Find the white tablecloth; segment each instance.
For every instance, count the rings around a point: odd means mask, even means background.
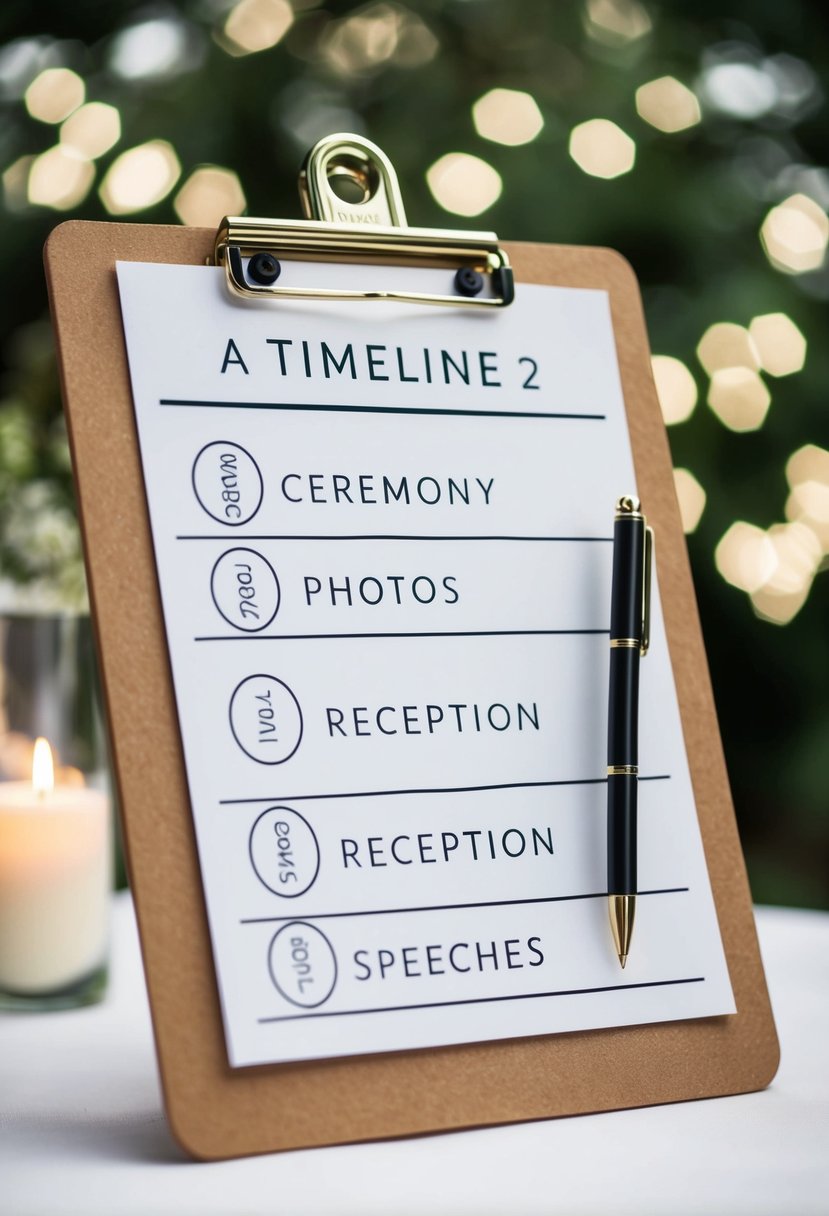
[[[782,1048],[782,1066],[771,1088],[759,1094],[390,1142],[282,1154],[214,1164],[190,1164],[173,1143],[163,1117],[132,906],[126,895],[115,900],[112,980],[106,1003],[90,1009],[39,1015],[0,1015],[0,1213],[4,1216],[129,1216],[213,1216],[308,1216],[398,1216],[427,1212],[436,1216],[631,1214],[797,1216],[829,1213],[829,914],[759,908],[758,927]]]

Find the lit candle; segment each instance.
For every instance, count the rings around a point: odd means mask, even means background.
[[[110,812],[105,793],[85,786],[55,784],[51,749],[45,739],[36,740],[30,781],[0,782],[0,989],[16,995],[44,995],[65,989],[96,971],[106,957],[108,904],[111,884]]]

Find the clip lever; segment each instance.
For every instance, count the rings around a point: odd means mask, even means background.
[[[402,198],[396,173],[389,159],[378,146],[356,136],[335,134],[321,139],[309,152],[300,171],[298,186],[305,218],[328,222],[405,228],[407,224]]]

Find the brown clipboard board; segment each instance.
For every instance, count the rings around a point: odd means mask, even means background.
[[[207,229],[70,221],[53,230],[45,256],[123,826],[167,1114],[176,1139],[194,1157],[208,1159],[402,1136],[671,1102],[757,1090],[771,1082],[780,1055],[755,932],[750,894],[732,806],[688,560],[674,489],[669,447],[655,392],[639,289],[624,258],[606,249],[516,243],[505,245],[520,283],[599,289],[608,293],[639,490],[659,538],[657,561],[665,622],[704,847],[737,1009],[731,1016],[235,1070],[228,1064],[186,780],[140,462],[114,261],[197,264],[212,260],[214,233]]]

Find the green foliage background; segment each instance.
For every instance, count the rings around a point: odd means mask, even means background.
[[[297,216],[296,173],[303,154],[317,137],[335,130],[360,130],[382,146],[398,168],[410,221],[419,225],[464,226],[441,209],[427,188],[424,171],[446,151],[468,151],[485,158],[504,178],[504,194],[474,225],[494,228],[502,238],[613,246],[628,256],[640,278],[654,351],[683,359],[697,377],[701,401],[691,419],[669,431],[676,464],[692,469],[708,493],[707,507],[689,545],[738,818],[757,900],[829,907],[829,658],[826,573],[818,574],[807,603],[789,626],[779,627],[757,619],[746,596],[724,582],[714,567],[714,546],[736,518],[765,527],[783,519],[786,459],[804,443],[828,443],[829,346],[823,340],[829,271],[790,276],[770,268],[757,233],[770,207],[798,189],[829,202],[829,173],[822,168],[829,127],[824,91],[829,39],[820,6],[799,0],[698,0],[695,4],[647,2],[651,31],[631,41],[589,36],[583,4],[570,0],[432,0],[402,5],[297,2],[294,25],[276,47],[235,59],[215,39],[231,4],[208,0],[150,5],[125,2],[5,2],[0,13],[0,49],[21,38],[41,38],[44,54],[84,76],[88,98],[117,105],[123,125],[121,141],[98,162],[96,186],[69,217],[108,219],[96,190],[108,166],[125,149],[155,138],[170,140],[182,164],[182,182],[199,164],[218,164],[239,173],[251,214]],[[76,589],[71,484],[40,262],[42,241],[61,215],[42,207],[7,208],[2,218],[0,328],[4,365],[0,387],[0,553],[5,576],[28,581],[58,570],[67,594]],[[728,431],[705,405],[707,379],[694,354],[709,324],[781,311],[794,319],[809,343],[804,372],[770,383],[773,404],[762,429],[742,436]],[[793,56],[812,83],[804,102],[743,119],[704,106],[702,123],[681,134],[662,135],[636,114],[634,92],[644,82],[670,73],[691,86],[717,57],[762,66],[767,56]],[[436,54],[416,67],[389,60],[361,70],[337,71],[323,49],[348,16],[380,10],[416,16],[437,40]],[[476,135],[470,107],[496,85],[530,91],[543,111],[545,126],[535,142],[511,149]],[[119,31],[154,16],[172,20],[182,37],[178,66],[161,76],[127,80],[113,71],[111,55]],[[638,144],[634,171],[611,182],[589,177],[567,155],[572,126],[597,115],[617,122]],[[2,103],[0,169],[51,146],[56,130],[31,118],[13,90]],[[22,513],[34,530],[43,510],[63,522],[30,551],[7,542]],[[174,224],[173,194],[131,220]],[[629,13],[632,0],[614,0],[618,10]]]

